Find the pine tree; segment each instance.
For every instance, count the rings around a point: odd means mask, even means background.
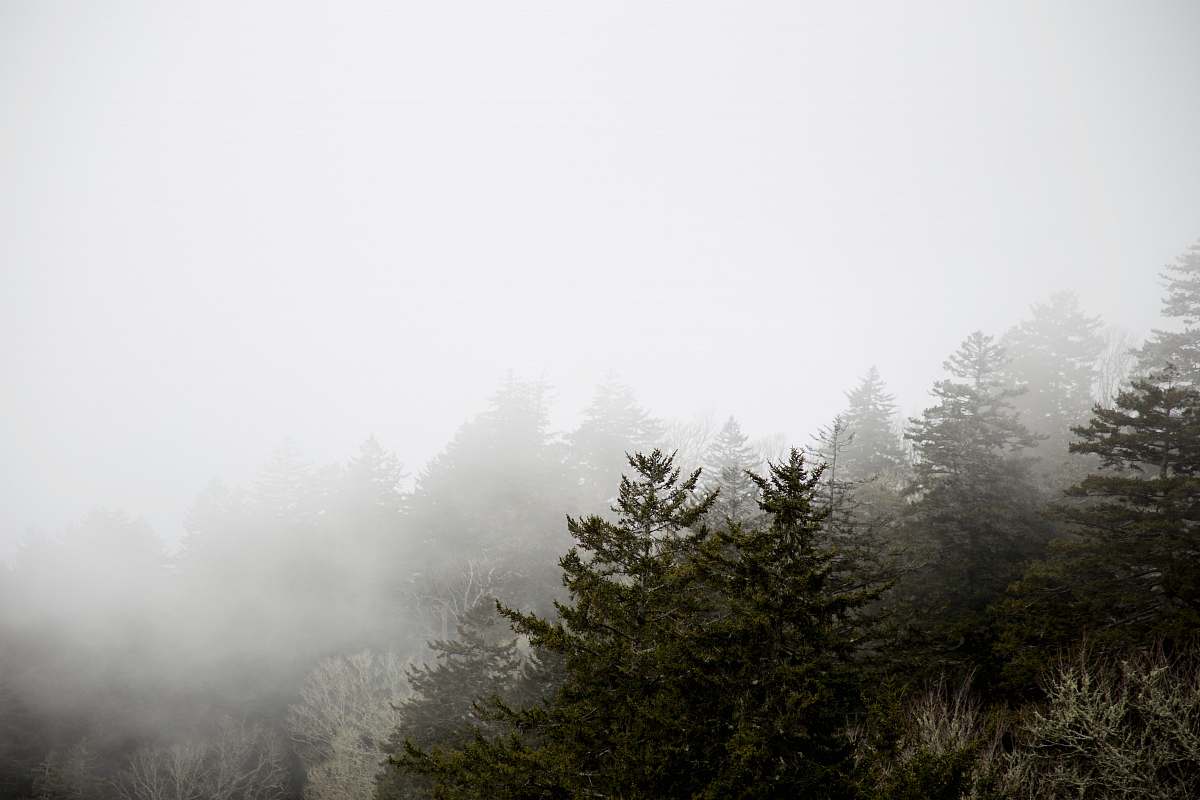
[[[1024,425],[1040,439],[1035,451],[1040,460],[1037,470],[1047,488],[1058,489],[1081,477],[1080,471],[1088,468],[1085,460],[1069,458],[1070,428],[1086,420],[1092,409],[1099,360],[1105,344],[1099,333],[1101,321],[1082,312],[1074,295],[1066,292],[1053,295],[1047,303],[1034,305],[1030,318],[1008,332],[1001,342],[1010,358],[1004,369],[1005,379],[1021,392],[1012,401]]]
[[[664,434],[663,425],[639,405],[632,390],[611,377],[598,386],[578,428],[568,438],[570,463],[580,484],[581,507],[609,506],[613,501],[611,487],[617,484],[631,452],[648,452],[661,445]]]
[[[524,381],[509,377],[493,396],[486,410],[460,428],[449,445],[419,474],[407,513],[412,550],[407,559],[417,582],[436,577],[440,583],[462,572],[468,559],[488,562],[494,570],[494,590],[521,603],[550,598],[557,584],[555,559],[568,542],[561,532],[562,512],[574,493],[564,468],[564,448],[550,430],[548,387],[540,381]]]
[[[562,658],[563,684],[544,705],[519,710],[498,707],[510,734],[497,736],[476,728],[473,739],[457,750],[409,748],[399,760],[402,769],[434,778],[439,798],[666,798],[851,797],[851,753],[846,731],[849,717],[859,708],[858,665],[854,663],[869,631],[862,610],[878,594],[874,588],[846,592],[832,585],[837,555],[824,530],[825,514],[815,500],[822,469],[810,471],[795,449],[787,461],[754,478],[770,525],[747,527],[735,523],[711,532],[694,527],[712,502],[712,495],[693,501],[699,471],[685,478],[662,452],[630,457],[636,476],[622,480],[614,523],[595,516],[568,522],[578,544],[561,561],[570,596],[554,621],[500,607],[535,648]]]
[[[927,609],[926,619],[960,620],[982,610],[1018,574],[1024,562],[1038,552],[1048,534],[1038,513],[1035,491],[1029,477],[1028,463],[1019,453],[1038,441],[1021,423],[1011,404],[1015,391],[1003,385],[1004,352],[990,337],[976,331],[943,365],[952,377],[936,383],[932,392],[937,403],[911,422],[906,436],[913,442],[917,454],[913,482],[909,489],[908,529],[925,548],[926,566],[911,580],[911,591]]]
[[[896,427],[896,406],[894,396],[888,393],[876,367],[872,366],[857,387],[846,393],[849,405],[843,416],[844,425],[850,438],[843,449],[838,471],[842,479],[850,481],[863,481],[883,476],[896,476],[906,465],[905,454]]]
[[[793,448],[786,463],[770,464],[767,476],[754,475],[770,526],[727,528],[702,541],[693,564],[698,586],[707,588],[715,602],[708,618],[690,643],[692,694],[703,699],[695,711],[697,736],[690,745],[701,787],[690,796],[706,798],[850,797],[850,748],[846,733],[848,717],[859,707],[858,668],[853,662],[869,631],[863,609],[878,596],[879,586],[850,591],[837,588],[838,553],[825,526],[829,512],[818,500],[824,466],[809,470],[801,453]]]
[[[516,640],[496,612],[494,601],[489,599],[474,606],[458,621],[456,639],[432,641],[429,645],[435,661],[407,669],[407,679],[413,694],[398,705],[399,723],[388,744],[387,751],[392,757],[405,752],[406,744],[419,748],[451,748],[466,745],[476,732],[485,735],[496,733],[494,723],[481,712],[481,705],[496,696],[510,703],[524,699],[519,697],[525,663],[517,649]],[[388,765],[379,775],[376,794],[377,800],[396,800],[429,797],[430,785],[428,778],[400,771]]]
[[[473,740],[457,751],[410,749],[397,760],[402,769],[435,778],[440,798],[562,798],[584,796],[666,797],[690,796],[695,776],[680,766],[690,738],[680,725],[688,699],[672,689],[671,672],[679,654],[668,643],[679,638],[676,627],[686,617],[690,594],[678,590],[678,567],[701,534],[690,531],[712,505],[712,495],[694,501],[700,470],[683,478],[669,456],[657,450],[648,455],[634,454],[628,458],[635,478],[622,477],[613,522],[595,515],[567,520],[577,544],[559,561],[570,600],[557,605],[557,621],[499,606],[519,634],[526,635],[535,649],[561,659],[564,682],[547,705],[520,711],[501,709],[513,731],[508,737],[491,738],[477,730]]]
[[[720,490],[710,514],[716,525],[731,521],[749,522],[758,516],[758,490],[748,471],[757,468],[759,459],[736,420],[730,416],[709,448],[706,459],[705,471],[710,476],[705,488]]]
[[[1071,450],[1098,456],[1102,470],[1086,478],[1069,492],[1075,501],[1059,507],[1056,513],[1071,526],[1073,538],[1058,543],[1052,558],[1031,568],[1004,609],[1009,621],[1005,646],[1010,659],[1033,669],[1042,664],[1041,654],[1067,645],[1086,633],[1094,644],[1148,644],[1161,636],[1184,640],[1200,627],[1200,421],[1200,392],[1181,379],[1175,367],[1136,382],[1119,394],[1114,409],[1096,407],[1089,425],[1073,429],[1078,438]]]
[[[1182,321],[1183,331],[1156,330],[1139,352],[1139,371],[1144,375],[1160,371],[1170,363],[1176,367],[1178,379],[1191,385],[1200,385],[1200,240],[1168,266],[1162,275],[1167,293],[1163,301],[1164,316]]]
[[[890,522],[898,496],[872,478],[855,480],[846,476],[846,452],[857,440],[843,415],[837,415],[829,425],[821,427],[813,437],[813,442],[806,450],[811,459],[823,468],[814,501],[825,517],[823,524],[824,536],[837,553],[834,586],[882,584],[894,568],[895,554],[884,539],[883,532]]]

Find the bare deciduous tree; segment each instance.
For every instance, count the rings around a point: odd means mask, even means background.
[[[708,450],[721,426],[712,413],[689,420],[672,420],[667,424],[663,437],[663,448],[667,453],[676,452],[675,462],[686,472],[703,465]]]
[[[1121,387],[1131,376],[1137,357],[1135,352],[1136,340],[1128,331],[1115,327],[1109,327],[1104,334],[1104,345],[1096,371],[1095,399],[1103,407],[1111,409],[1113,401]]]
[[[482,600],[495,594],[496,587],[503,576],[496,566],[489,565],[480,560],[468,559],[453,569],[444,573],[420,575],[414,580],[409,595],[410,603],[425,619],[427,638],[444,640],[451,637],[458,619]]]
[[[225,719],[220,722],[217,733],[209,739],[140,749],[134,753],[126,767],[113,784],[117,794],[123,800],[275,800],[283,796],[286,776],[283,749],[277,737],[261,726]]]
[[[378,654],[365,651],[352,655],[324,659],[307,677],[301,690],[301,701],[289,708],[288,729],[306,766],[305,797],[312,798],[370,800],[373,792],[373,779],[384,757],[384,746],[397,723],[396,707],[409,693],[404,671],[406,662],[393,653]]]

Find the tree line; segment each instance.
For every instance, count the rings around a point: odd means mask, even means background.
[[[575,431],[553,433],[545,384],[511,378],[405,490],[401,463],[371,439],[347,465],[316,470],[283,449],[250,488],[211,486],[192,508],[182,551],[170,556],[142,522],[101,511],[58,538],[28,543],[0,580],[0,792],[22,798],[545,798],[908,798],[1193,797],[1200,793],[1200,694],[1195,636],[1200,603],[1200,243],[1166,269],[1163,314],[1177,324],[1139,344],[1108,331],[1069,294],[1055,294],[999,338],[974,331],[951,353],[923,411],[906,421],[874,367],[846,394],[846,409],[797,448],[750,438],[732,417],[719,428],[657,421],[616,381],[601,385]]]

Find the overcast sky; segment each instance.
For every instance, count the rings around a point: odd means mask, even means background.
[[[1088,309],[1141,335],[1158,317],[1157,270],[1200,235],[1200,3],[1180,2],[805,3],[679,2],[92,3],[0,0],[0,554],[33,526],[58,529],[98,505],[142,514],[170,541],[194,497],[212,477],[241,481],[287,436],[316,462],[346,459],[370,433],[417,470],[511,370],[555,385],[566,426],[606,370],[615,370],[662,416],[736,413],[752,434],[781,431],[800,441],[841,407],[842,392],[875,362],[908,411],[918,409],[945,356],[973,328],[999,334],[1053,289],[1076,288]]]

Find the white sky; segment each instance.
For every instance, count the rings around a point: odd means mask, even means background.
[[[1200,4],[1194,2],[812,3],[779,2],[97,3],[0,0],[0,554],[33,525],[60,528],[96,505],[142,513],[170,541],[196,493],[213,477],[241,481],[288,435],[316,461],[343,460],[371,432],[416,470],[511,370],[555,384],[567,425],[605,371],[615,368],[657,414],[736,413],[751,433],[785,432],[799,442],[841,407],[842,393],[874,362],[909,411],[920,407],[945,355],[974,327],[998,334],[1053,289],[1076,288],[1088,309],[1141,334],[1158,314],[1157,270],[1200,235]]]

